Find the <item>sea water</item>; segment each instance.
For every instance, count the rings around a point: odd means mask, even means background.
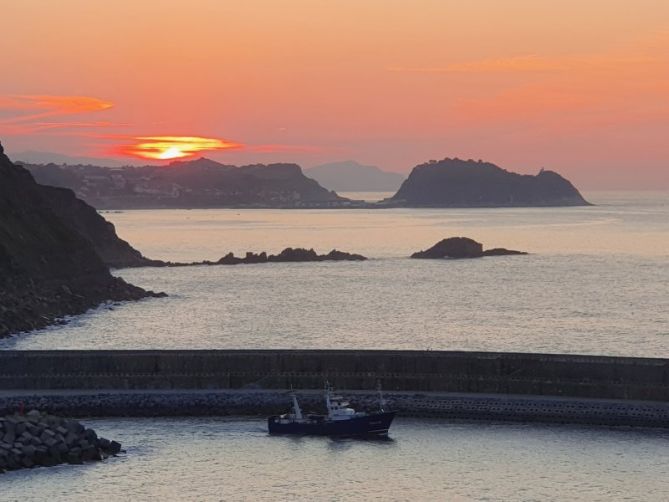
[[[115,273],[138,285],[170,293],[168,298],[105,306],[70,320],[67,325],[22,335],[0,342],[4,349],[237,348],[331,348],[448,349],[557,352],[669,357],[669,193],[595,193],[587,195],[597,206],[580,208],[329,210],[177,210],[105,212],[122,236],[149,257],[178,261],[215,260],[229,251],[277,252],[287,246],[313,247],[321,253],[334,248],[368,255],[368,262],[306,263],[121,270]],[[99,419],[86,422],[102,435],[122,442],[128,453],[101,463],[19,471],[0,475],[0,500],[326,500],[668,500],[669,433],[663,430],[431,420],[398,418],[387,441],[315,438],[269,437],[263,419],[234,418]],[[528,251],[529,255],[463,260],[411,260],[407,256],[448,236],[474,237],[489,248],[500,246]]]
[[[626,429],[528,424],[457,422],[397,418],[388,440],[333,439],[314,437],[276,437],[267,435],[264,420],[235,418],[176,419],[101,419],[84,421],[101,434],[122,441],[127,453],[100,463],[18,471],[0,475],[0,501],[182,500],[205,501],[232,500],[258,501],[297,500],[332,501],[365,500],[436,501],[482,500],[577,500],[600,501],[623,500],[665,501],[669,490],[666,468],[669,463],[669,432],[649,429]]]
[[[0,349],[260,348],[424,349],[546,352],[669,357],[669,193],[655,192],[586,193],[595,206],[558,208],[332,210],[145,210],[104,212],[104,216],[115,224],[119,235],[151,258],[179,261],[216,260],[231,250],[239,255],[247,251],[276,253],[286,247],[312,247],[322,254],[334,248],[369,256],[366,262],[326,262],[126,269],[114,272],[133,284],[170,294],[167,298],[103,306],[60,326],[0,341]],[[503,247],[530,252],[525,256],[508,256],[466,260],[414,260],[409,255],[450,236],[467,236],[482,242],[486,248]]]

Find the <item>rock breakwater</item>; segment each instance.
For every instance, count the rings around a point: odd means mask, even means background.
[[[633,401],[602,399],[586,399],[559,397],[457,393],[411,392],[384,392],[387,409],[396,411],[402,416],[424,417],[448,419],[587,424],[592,425],[656,427],[669,428],[669,404],[665,402]],[[267,416],[285,412],[290,409],[291,401],[285,390],[247,390],[176,391],[124,391],[90,392],[80,391],[28,392],[7,397],[0,396],[0,411],[21,401],[32,407],[70,416],[129,417],[238,416]],[[357,410],[377,410],[379,405],[377,392],[342,390],[343,394]],[[310,413],[324,413],[322,391],[303,390],[296,393],[304,411]]]
[[[0,472],[40,466],[53,466],[64,463],[79,464],[89,461],[98,461],[121,452],[121,444],[98,436],[94,430],[86,427],[79,422],[33,410],[25,415],[17,414],[0,417]]]

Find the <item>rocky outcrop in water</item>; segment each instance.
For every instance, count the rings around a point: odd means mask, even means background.
[[[89,461],[98,461],[121,452],[121,444],[98,436],[93,429],[87,429],[81,423],[33,410],[25,415],[16,414],[0,417],[0,473],[9,470],[42,466],[53,466],[64,463],[79,464]]]
[[[433,161],[415,167],[394,196],[383,202],[389,205],[397,205],[405,207],[531,207],[554,206],[579,206],[590,205],[570,182],[555,172],[543,169],[536,176],[513,173],[487,162],[446,158],[440,161]]]
[[[426,250],[417,252],[412,254],[410,258],[425,259],[462,258],[478,258],[486,256],[519,255],[528,254],[525,252],[505,249],[503,248],[495,248],[484,251],[482,244],[470,238],[464,237],[451,237],[440,241],[430,248]]]
[[[121,254],[132,253],[131,248],[113,240],[115,233],[107,227],[96,238],[92,238],[93,229],[105,227],[104,222],[91,207],[77,200],[71,191],[42,186],[36,183],[28,171],[14,164],[9,160],[0,146],[0,337],[13,333],[46,327],[62,317],[81,313],[106,301],[136,300],[147,297],[160,295],[139,288],[111,275],[106,264],[95,250],[103,250],[105,243],[110,244],[108,258],[121,258]],[[114,245],[120,254],[115,256]]]
[[[328,253],[320,255],[312,249],[298,248],[286,248],[277,255],[268,255],[265,251],[258,253],[250,252],[246,252],[243,257],[237,257],[231,252],[216,261],[207,260],[192,262],[178,262],[155,260],[148,260],[142,264],[134,265],[137,266],[166,267],[180,267],[203,266],[270,263],[291,262],[310,262],[333,261],[363,261],[368,259],[364,256],[359,254],[345,252],[334,249]]]
[[[507,248],[494,248],[487,250],[483,251],[483,256],[497,256],[518,255],[524,255],[528,254],[527,252],[505,249]]]
[[[324,255],[320,255],[312,249],[296,248],[286,248],[277,255],[267,255],[266,251],[258,254],[248,251],[244,257],[236,257],[233,253],[229,253],[220,259],[216,264],[227,265],[265,263],[288,262],[309,262],[332,261],[363,261],[368,259],[360,254],[349,253],[341,251],[335,249]]]

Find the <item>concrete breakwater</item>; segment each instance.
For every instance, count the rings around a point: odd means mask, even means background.
[[[542,354],[434,351],[317,350],[124,350],[120,351],[0,351],[0,390],[55,389],[84,389],[93,390],[116,389],[139,390],[178,389],[288,389],[321,389],[327,379],[337,388],[351,390],[371,390],[380,382],[385,390],[396,392],[444,392],[524,395],[669,402],[669,359]]]
[[[80,464],[86,461],[96,461],[118,453],[122,450],[120,443],[99,437],[94,430],[86,428],[79,422],[33,410],[25,415],[17,414],[0,417],[0,472],[38,466],[52,466],[63,463]]]
[[[320,392],[326,379],[344,393],[360,408],[375,408],[377,394],[369,392],[380,382],[387,395],[390,407],[405,415],[471,419],[535,421],[669,427],[669,359],[539,354],[429,351],[301,350],[228,350],[140,351],[0,351],[0,413],[14,411],[19,405],[71,416],[268,415],[286,411],[290,403],[284,389],[300,389],[305,406],[316,411],[322,406]]]
[[[656,427],[669,427],[669,403],[508,395],[441,393],[385,393],[386,407],[397,411],[403,416],[427,417],[476,420],[567,423]],[[14,409],[22,405],[70,416],[143,417],[168,416],[214,416],[237,415],[269,416],[287,411],[291,404],[286,391],[271,390],[161,391],[120,391],[49,391],[0,393],[0,413]],[[346,391],[345,395],[357,409],[378,410],[378,395],[372,392]],[[319,413],[324,411],[322,391],[299,391],[298,397],[304,410]]]

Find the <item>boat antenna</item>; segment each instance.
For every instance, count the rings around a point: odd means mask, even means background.
[[[386,404],[386,401],[383,396],[381,382],[379,379],[377,382],[377,389],[379,396],[379,407],[381,412],[385,412],[384,408]]]

